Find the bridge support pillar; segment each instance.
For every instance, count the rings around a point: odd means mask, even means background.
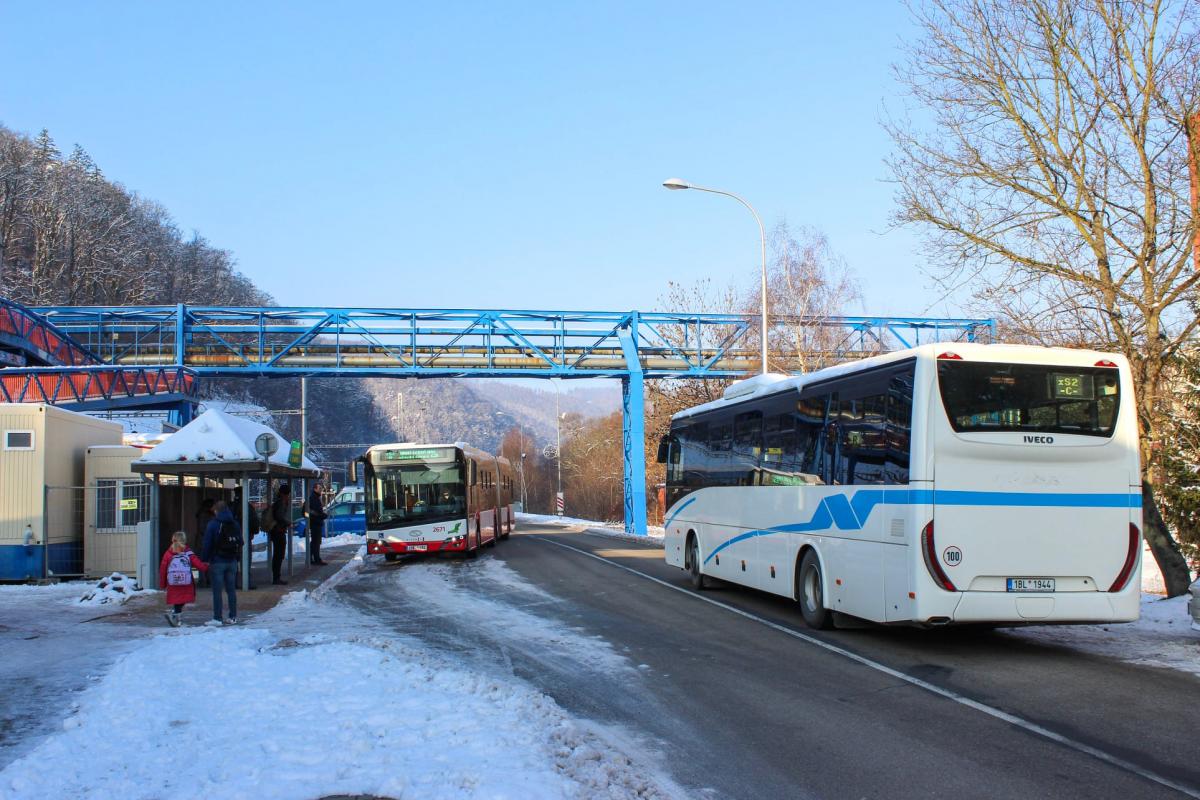
[[[622,380],[624,482],[624,514],[625,532],[644,536],[647,532],[647,511],[646,488],[644,397],[643,375],[639,371]]]
[[[190,401],[185,401],[170,409],[168,416],[168,424],[178,427],[183,427],[192,421],[195,415],[195,404]]]
[[[647,535],[645,444],[645,424],[644,377],[637,346],[639,335],[639,315],[636,311],[630,313],[625,322],[618,330],[618,339],[621,345],[629,375],[622,378],[623,461],[624,467],[624,522],[626,534]]]

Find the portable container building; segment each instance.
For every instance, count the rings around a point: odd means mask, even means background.
[[[0,581],[83,574],[84,466],[86,449],[92,445],[120,445],[123,432],[122,425],[39,404],[0,404]]]
[[[87,448],[84,470],[84,572],[91,577],[119,572],[132,575],[137,569],[137,524],[151,518],[151,484],[142,474],[133,472],[129,466],[147,451],[143,448],[121,445],[100,445]]]

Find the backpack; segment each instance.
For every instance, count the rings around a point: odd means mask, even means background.
[[[167,586],[185,586],[193,583],[193,578],[190,557],[190,551],[174,554],[169,564],[167,572]]]
[[[229,522],[221,522],[214,544],[214,551],[215,555],[225,559],[236,560],[240,553],[241,542],[239,532],[236,524]]]
[[[259,517],[259,530],[270,533],[275,528],[275,521],[271,505],[267,505],[262,511]]]

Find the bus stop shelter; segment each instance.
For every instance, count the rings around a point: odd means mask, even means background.
[[[240,487],[240,508],[234,508],[234,515],[240,517],[245,544],[241,558],[241,590],[250,589],[251,541],[258,529],[257,518],[249,504],[249,482],[255,479],[268,480],[267,503],[271,500],[271,482],[275,480],[306,480],[318,478],[321,472],[306,456],[301,456],[299,466],[289,463],[290,441],[266,425],[212,408],[131,463],[131,469],[147,476],[151,483],[151,524],[146,528],[150,541],[145,548],[155,559],[165,551],[165,531],[161,530],[159,510],[163,502],[162,493],[172,490],[172,485],[163,481],[163,476],[175,476],[181,493],[187,478],[195,478],[203,485],[216,481],[222,485]],[[255,443],[263,435],[274,438],[275,452],[269,456],[260,455]],[[292,569],[291,521],[289,512],[287,543],[288,571]],[[157,559],[149,573],[157,583]]]

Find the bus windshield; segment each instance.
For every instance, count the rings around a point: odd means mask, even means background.
[[[1114,432],[1119,404],[1119,374],[1117,369],[1102,367],[1064,367],[1034,364],[1011,364],[944,360],[938,362],[938,377],[941,395],[950,422],[955,432],[997,432],[1004,431],[1071,434],[1110,437]]]
[[[394,527],[398,525],[440,521],[460,518],[466,514],[466,500],[460,460],[432,463],[421,460],[410,460],[397,465],[366,465],[367,524],[369,528]]]

